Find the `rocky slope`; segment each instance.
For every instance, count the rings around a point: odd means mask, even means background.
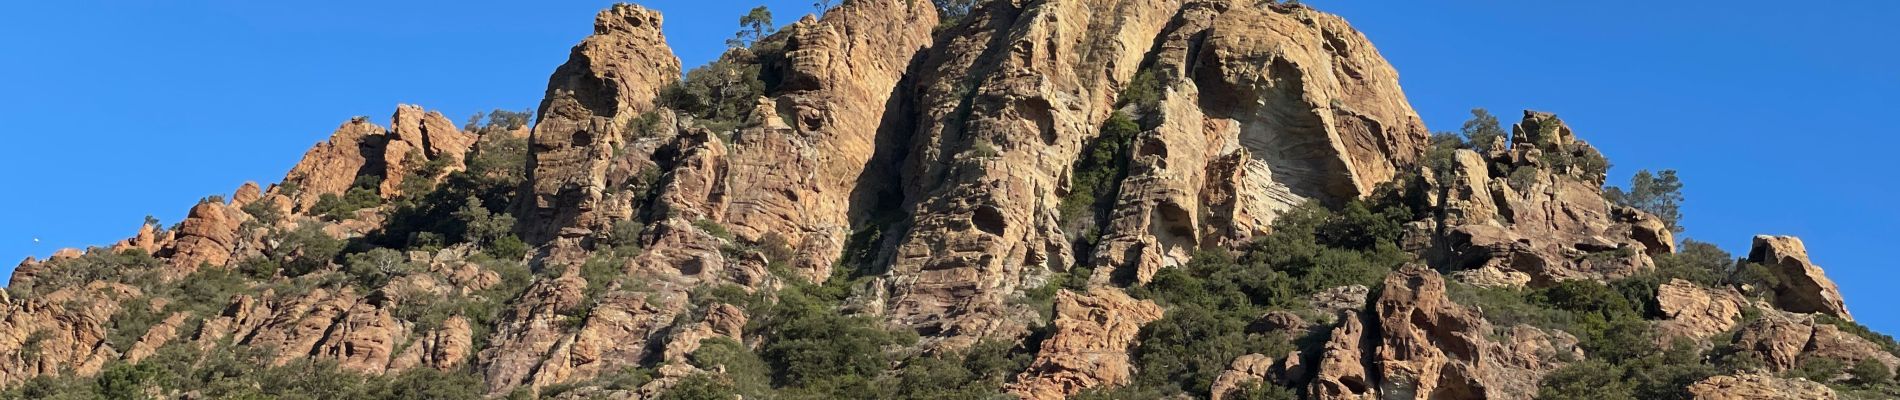
[[[393,392],[415,396],[549,398],[939,398],[952,391],[978,397],[1466,399],[1556,397],[1594,372],[1631,370],[1597,386],[1666,398],[1827,398],[1892,392],[1870,369],[1900,367],[1892,341],[1853,324],[1838,291],[1795,238],[1760,236],[1745,259],[1702,256],[1655,215],[1604,198],[1605,161],[1552,113],[1526,112],[1506,140],[1453,146],[1432,138],[1400,89],[1397,72],[1342,18],[1305,7],[1248,0],[998,0],[947,10],[912,0],[847,0],[685,74],[661,32],[662,16],[622,3],[598,14],[593,31],[551,77],[532,122],[524,114],[458,127],[438,112],[399,105],[387,127],[354,117],[306,154],[281,182],[202,200],[177,227],[142,226],[134,237],[109,247],[63,251],[47,260],[26,259],[0,301],[0,383],[29,398],[64,379],[148,397],[273,395],[269,373],[197,381],[139,368],[203,371],[234,364],[268,371],[340,371]],[[1692,370],[1654,383],[1638,371]],[[430,379],[451,392],[400,392]]]

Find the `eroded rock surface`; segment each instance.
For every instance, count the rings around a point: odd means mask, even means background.
[[[1716,376],[1696,383],[1688,388],[1694,400],[1831,400],[1839,398],[1833,390],[1822,384],[1800,379],[1783,379],[1764,374],[1753,373],[1749,374]]]
[[[1824,271],[1810,261],[1804,244],[1798,238],[1786,236],[1764,236],[1755,236],[1747,261],[1767,266],[1778,279],[1779,286],[1774,287],[1776,307],[1789,311],[1801,313],[1823,313],[1852,321],[1852,317],[1847,311],[1837,286],[1824,275]]]
[[[602,12],[595,18],[594,33],[573,48],[568,61],[552,74],[530,140],[528,185],[523,199],[516,204],[521,238],[532,244],[547,243],[562,235],[565,228],[587,233],[609,229],[614,221],[627,219],[613,211],[625,211],[630,198],[609,196],[606,176],[615,152],[625,142],[623,133],[635,117],[654,110],[655,99],[663,87],[679,80],[682,68],[661,34],[661,14],[635,5],[622,3]]]
[[[1649,255],[1673,252],[1673,234],[1655,217],[1630,208],[1613,205],[1602,197],[1603,174],[1585,166],[1602,158],[1593,147],[1575,137],[1573,131],[1553,114],[1526,110],[1521,121],[1513,126],[1510,147],[1487,154],[1457,149],[1450,169],[1439,174],[1427,170],[1422,190],[1429,207],[1439,214],[1427,226],[1433,239],[1426,258],[1432,265],[1452,271],[1460,281],[1487,286],[1544,286],[1560,281],[1578,279],[1608,280],[1626,277],[1654,267]]]
[[[1738,323],[1744,308],[1749,306],[1743,296],[1733,288],[1709,289],[1684,280],[1677,279],[1665,283],[1658,288],[1657,301],[1663,320],[1656,323],[1660,343],[1665,345],[1676,340],[1685,339],[1695,343],[1709,337],[1730,330]]]
[[[1311,393],[1319,399],[1397,398],[1402,399],[1473,398],[1530,399],[1544,375],[1583,355],[1575,338],[1561,332],[1551,332],[1527,326],[1496,329],[1473,310],[1452,302],[1446,295],[1444,277],[1423,265],[1410,264],[1387,276],[1384,289],[1374,306],[1375,314],[1362,321],[1350,312],[1322,351]]]
[[[1160,318],[1163,310],[1152,302],[1130,298],[1118,290],[1099,287],[1086,293],[1060,292],[1056,299],[1055,333],[1043,344],[1042,349],[1027,371],[1020,375],[1007,391],[1022,398],[1044,400],[1064,399],[1088,388],[1121,386],[1128,383],[1133,374],[1128,351],[1142,325]]]

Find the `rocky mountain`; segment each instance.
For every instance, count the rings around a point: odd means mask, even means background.
[[[1527,110],[1507,135],[1431,134],[1410,106],[1393,67],[1344,19],[1305,6],[1243,0],[925,2],[912,0],[847,0],[819,15],[740,42],[715,63],[685,71],[662,36],[660,13],[627,3],[600,12],[591,35],[573,48],[532,115],[501,112],[460,125],[420,106],[398,105],[387,127],[354,117],[315,147],[280,181],[207,198],[172,228],[149,223],[123,242],[23,261],[0,300],[0,383],[21,398],[931,398],[1492,399],[1651,398],[1738,399],[1892,398],[1900,345],[1853,322],[1840,294],[1795,237],[1760,236],[1744,258],[1689,239],[1647,205],[1605,196],[1607,161],[1554,114]]]

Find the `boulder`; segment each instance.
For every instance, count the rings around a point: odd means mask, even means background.
[[[1852,317],[1847,311],[1838,288],[1824,273],[1821,268],[1810,261],[1805,246],[1799,238],[1788,236],[1763,236],[1755,236],[1747,261],[1765,266],[1778,278],[1778,286],[1774,287],[1775,294],[1775,306],[1784,310],[1800,313],[1823,313],[1851,321]]]
[[[1276,373],[1275,370],[1278,366],[1272,358],[1261,354],[1248,354],[1235,359],[1227,369],[1215,379],[1210,390],[1212,400],[1223,400],[1228,398],[1235,392],[1243,390],[1252,385],[1260,384]],[[1295,354],[1293,358],[1297,358],[1297,352]]]
[[[1134,299],[1113,288],[1094,288],[1083,294],[1065,290],[1056,294],[1055,331],[1044,343],[1028,370],[1018,375],[1014,383],[1007,387],[1006,391],[1023,399],[1052,400],[1063,399],[1090,388],[1113,387],[1127,384],[1132,378],[1133,371],[1128,350],[1143,325],[1162,317],[1162,309],[1151,301]]]
[[[1674,279],[1659,286],[1656,300],[1663,319],[1656,322],[1659,345],[1667,345],[1676,340],[1688,340],[1692,342],[1702,342],[1710,336],[1729,331],[1738,323],[1744,308],[1749,306],[1743,296],[1735,289],[1726,287],[1719,289],[1704,288],[1694,283],[1678,279]]]

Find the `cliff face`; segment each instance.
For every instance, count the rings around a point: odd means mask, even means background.
[[[1313,398],[1531,398],[1570,365],[1600,358],[1622,363],[1597,337],[1617,332],[1523,311],[1524,307],[1574,307],[1575,282],[1614,286],[1624,306],[1560,311],[1632,323],[1642,346],[1704,341],[1695,354],[1757,357],[1763,365],[1680,383],[1682,393],[1720,399],[1833,392],[1818,383],[1786,388],[1774,377],[1815,361],[1900,367],[1885,344],[1856,333],[1838,291],[1793,238],[1761,237],[1746,260],[1775,279],[1744,282],[1677,274],[1677,241],[1659,217],[1603,199],[1600,155],[1553,115],[1527,111],[1508,141],[1438,150],[1399,86],[1397,72],[1344,19],[1305,7],[1234,0],[980,2],[965,15],[943,16],[925,1],[853,0],[781,29],[686,76],[663,36],[658,12],[622,3],[598,14],[594,30],[553,74],[533,123],[457,127],[436,111],[399,105],[387,128],[356,117],[311,149],[278,185],[244,184],[228,199],[206,199],[175,230],[148,225],[120,244],[22,262],[0,309],[0,383],[97,375],[113,366],[241,353],[261,367],[298,366],[315,359],[353,373],[390,377],[431,370],[476,377],[479,395],[644,398],[714,385],[754,398],[779,390],[820,397],[812,368],[827,371],[886,391],[944,384],[913,376],[997,348],[1005,354],[963,380],[969,393],[1049,400],[1076,396],[1253,398],[1276,389]],[[1183,287],[1228,297],[1210,312],[1165,289]],[[143,393],[176,398],[223,393],[150,384]],[[1168,359],[1177,346],[1206,350],[1184,366]],[[1233,277],[1219,268],[1266,267]],[[1235,282],[1182,286],[1198,278]]]

